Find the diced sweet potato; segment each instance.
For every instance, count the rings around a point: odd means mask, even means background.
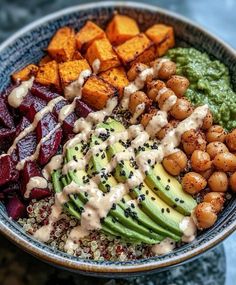
[[[141,63],[148,64],[154,60],[157,56],[156,51],[156,49],[154,45],[151,46],[141,54],[134,60],[129,64],[129,67],[136,63]]]
[[[96,109],[97,110],[99,110],[105,107],[109,98],[110,98],[119,94],[116,88],[107,82],[97,76],[91,76],[86,82],[82,90],[82,100],[90,106]]]
[[[86,58],[92,67],[94,61],[97,59],[100,61],[100,65],[97,71],[98,73],[104,71],[105,71],[113,67],[119,66],[120,64],[119,60],[110,43],[108,39],[106,38],[101,38],[103,39],[95,40],[89,47],[85,56]]]
[[[33,76],[35,76],[36,75],[38,70],[38,66],[37,66],[33,64],[30,64],[28,65],[22,69],[12,74],[12,78],[15,82],[20,81],[25,81],[30,79],[32,75]]]
[[[173,47],[175,43],[173,27],[162,24],[156,24],[145,31],[146,35],[156,44],[157,48],[158,55],[161,56],[166,53],[166,52],[168,49]]]
[[[72,59],[75,51],[76,44],[75,37],[75,33],[73,29],[69,27],[64,27],[57,30],[57,31],[53,37],[47,49],[48,52],[50,56],[54,59],[59,62],[67,61]]]
[[[80,30],[76,35],[76,40],[77,48],[80,50],[86,50],[88,47],[94,40],[99,39],[105,36],[105,33],[101,28],[91,21],[87,21],[86,23]]]
[[[119,93],[119,97],[121,97],[122,96],[124,87],[128,85],[129,83],[128,79],[127,78],[126,73],[123,67],[117,67],[113,68],[101,73],[100,74],[99,76],[103,79],[108,82],[112,85],[118,89]]]
[[[35,82],[42,84],[42,85],[51,86],[59,90],[61,89],[60,84],[60,80],[58,70],[58,65],[56,61],[54,60],[52,61],[47,63],[40,67],[37,74],[36,79],[35,77]]]
[[[40,66],[41,66],[53,60],[49,55],[47,55],[42,58],[41,59],[38,64]]]
[[[78,60],[83,59],[83,57],[79,51],[77,50],[76,50],[73,57],[73,60]]]
[[[82,71],[87,69],[91,70],[91,69],[86,59],[82,59],[80,60],[75,60],[66,62],[59,64],[59,73],[62,85],[63,88],[69,84],[73,81],[77,79]]]
[[[145,34],[142,33],[132,38],[120,45],[115,48],[116,51],[119,57],[125,65],[128,65],[136,59],[143,53],[147,50],[152,46],[152,42],[147,38]]]
[[[118,45],[135,36],[140,32],[136,21],[133,19],[127,16],[123,15],[115,15],[111,21],[108,25],[106,31],[107,36],[111,43],[115,45]]]

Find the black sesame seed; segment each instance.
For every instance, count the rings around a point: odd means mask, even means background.
[[[179,200],[179,198],[175,198],[175,202],[178,202]]]
[[[116,209],[116,205],[117,204],[113,203],[111,209],[114,210]]]
[[[151,200],[155,201],[157,199],[155,197],[151,197]]]
[[[151,159],[148,159],[147,163],[148,161],[149,165],[151,163]]]
[[[122,203],[126,204],[125,203],[125,199],[123,198],[121,199]]]
[[[170,186],[168,185],[166,185],[165,190],[169,191],[170,190]]]
[[[156,176],[157,180],[161,181],[159,180],[161,180],[160,176]]]
[[[168,179],[168,183],[172,182],[170,181],[172,180]]]
[[[75,149],[77,151],[80,149],[76,146]]]
[[[163,208],[162,207],[161,212],[164,213],[165,209]]]
[[[146,192],[147,196],[149,193],[149,191],[147,189]]]
[[[131,204],[131,207],[134,208],[135,208],[135,206],[132,202]]]
[[[184,200],[180,200],[180,204],[181,202],[182,204],[186,202]]]
[[[168,208],[166,208],[167,213],[170,213],[170,209]]]

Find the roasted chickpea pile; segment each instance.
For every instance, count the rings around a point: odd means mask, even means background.
[[[222,126],[213,124],[213,117],[209,109],[200,129],[196,130],[190,129],[183,134],[181,138],[181,142],[178,151],[164,158],[162,162],[163,166],[168,173],[179,178],[184,191],[194,196],[198,195],[201,201],[194,210],[193,217],[199,229],[205,229],[210,227],[216,222],[218,213],[223,209],[226,198],[226,193],[231,191],[236,193],[236,128],[228,133]],[[161,66],[158,72],[158,79],[153,80],[151,76],[147,78],[144,90],[133,93],[130,99],[129,110],[133,114],[139,104],[145,103],[144,113],[138,118],[145,128],[159,109],[165,110],[165,103],[173,95],[177,96],[176,102],[168,112],[168,124],[164,126],[161,130],[157,132],[156,137],[159,140],[163,139],[168,132],[177,126],[179,122],[187,118],[193,112],[194,108],[184,95],[189,85],[188,79],[182,76],[176,75],[176,66],[174,62],[170,61],[165,61]],[[139,63],[132,66],[128,73],[129,80],[133,80],[147,67],[143,64]]]

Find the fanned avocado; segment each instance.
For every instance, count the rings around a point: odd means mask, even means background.
[[[153,232],[157,233],[162,236],[162,240],[165,237],[170,237],[175,240],[180,240],[180,237],[172,232],[167,230],[160,226],[155,222],[139,208],[136,202],[136,199],[132,200],[132,196],[131,198],[130,195],[125,195],[120,203],[117,204],[117,209],[122,209],[120,220],[123,220],[125,223],[129,221],[129,226],[136,229],[137,231],[141,230],[142,232],[147,234],[151,236]],[[99,172],[108,165],[109,161],[105,150],[99,153],[99,156],[93,156],[91,160],[93,163],[94,168],[89,170],[95,173]],[[103,188],[105,192],[111,187],[117,184],[116,179],[111,175],[107,176],[109,177],[102,178],[99,187]],[[91,140],[91,146],[100,144],[102,143],[102,139],[95,136],[93,136]],[[109,124],[109,129],[107,124],[99,124],[96,128],[101,128],[109,130],[112,129],[114,133],[116,130],[112,128],[112,124]],[[113,214],[114,210],[111,210],[110,214]],[[145,227],[145,232],[143,231],[143,227]]]
[[[140,233],[132,230],[122,225],[116,217],[115,219],[112,215],[108,214],[102,221],[102,229],[107,233],[113,233],[117,236],[119,236],[127,240],[137,243],[155,244],[162,240],[162,237],[156,234],[154,240],[154,236],[147,236]],[[79,185],[83,185],[89,182],[89,178],[85,170],[77,169],[78,170],[69,171],[66,179],[62,179],[64,182],[64,186],[68,185],[72,180]],[[75,160],[81,159],[84,155],[83,152],[85,148],[83,144],[79,144],[74,147],[67,150],[66,161],[67,162],[71,161],[72,159]],[[79,214],[82,214],[85,205],[89,198],[90,197],[86,197],[84,193],[80,193],[76,195],[70,195],[70,201],[72,201],[77,208],[77,211],[79,211]]]

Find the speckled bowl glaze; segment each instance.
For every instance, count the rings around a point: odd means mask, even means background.
[[[46,47],[51,37],[57,29],[63,26],[68,25],[78,29],[82,27],[88,19],[97,22],[100,26],[104,27],[112,16],[115,11],[128,15],[137,20],[142,30],[157,22],[161,22],[174,26],[178,46],[192,46],[218,59],[228,66],[232,77],[232,84],[236,90],[236,52],[226,44],[195,24],[184,18],[164,10],[157,7],[125,1],[126,2],[104,2],[72,7],[45,17],[31,24],[14,35],[0,46],[0,93],[8,86],[11,73],[32,62],[36,62],[42,57],[44,48]],[[216,224],[210,229],[200,234],[195,241],[180,248],[167,255],[134,261],[124,262],[97,261],[80,259],[59,251],[39,242],[32,237],[26,234],[19,225],[8,217],[3,204],[0,204],[0,232],[13,242],[26,251],[48,263],[84,274],[100,276],[118,277],[142,274],[165,269],[187,261],[210,249],[223,240],[236,229],[236,204],[234,196],[220,215]]]

